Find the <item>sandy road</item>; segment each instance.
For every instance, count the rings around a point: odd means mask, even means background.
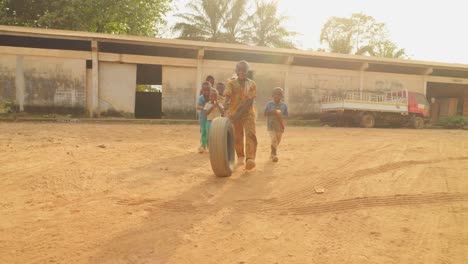
[[[196,126],[0,123],[0,256],[3,263],[468,263],[468,133],[464,131],[437,130],[313,128],[288,128],[279,153],[280,163],[274,164],[267,160],[269,148],[265,126],[258,126],[259,146],[257,169],[251,173],[238,169],[232,177],[220,179],[213,176],[209,166],[208,156],[197,154],[198,130]],[[315,193],[317,186],[326,189],[323,194]]]

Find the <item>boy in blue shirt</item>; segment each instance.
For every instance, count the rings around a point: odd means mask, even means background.
[[[278,162],[277,151],[278,146],[281,141],[283,133],[285,128],[283,118],[288,116],[288,108],[286,104],[280,100],[283,100],[284,93],[283,89],[279,87],[275,87],[272,94],[273,101],[268,102],[264,110],[264,114],[267,119],[267,129],[270,135],[271,141],[271,160],[274,162]]]

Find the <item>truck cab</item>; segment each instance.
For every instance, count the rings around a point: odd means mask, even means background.
[[[411,114],[418,115],[425,119],[428,119],[430,114],[430,104],[424,95],[419,93],[413,92],[408,92],[408,112]]]

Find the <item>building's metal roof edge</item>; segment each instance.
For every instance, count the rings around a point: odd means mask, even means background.
[[[118,35],[90,32],[62,30],[24,27],[0,25],[0,34],[5,34],[27,36],[35,36],[49,38],[60,38],[82,40],[92,40],[129,43],[145,45],[168,46],[191,49],[201,49],[223,51],[231,51],[255,53],[286,56],[291,56],[309,58],[315,58],[327,60],[337,60],[366,63],[394,65],[413,67],[433,67],[441,69],[468,71],[468,64],[425,61],[404,59],[399,59],[375,57],[358,55],[353,55],[290,49],[252,46],[237,44],[222,43],[174,39],[169,39],[124,35]]]

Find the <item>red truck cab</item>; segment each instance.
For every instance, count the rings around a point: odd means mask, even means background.
[[[408,113],[421,116],[422,118],[427,119],[429,118],[430,112],[430,104],[424,95],[419,93],[413,92],[408,92]]]

